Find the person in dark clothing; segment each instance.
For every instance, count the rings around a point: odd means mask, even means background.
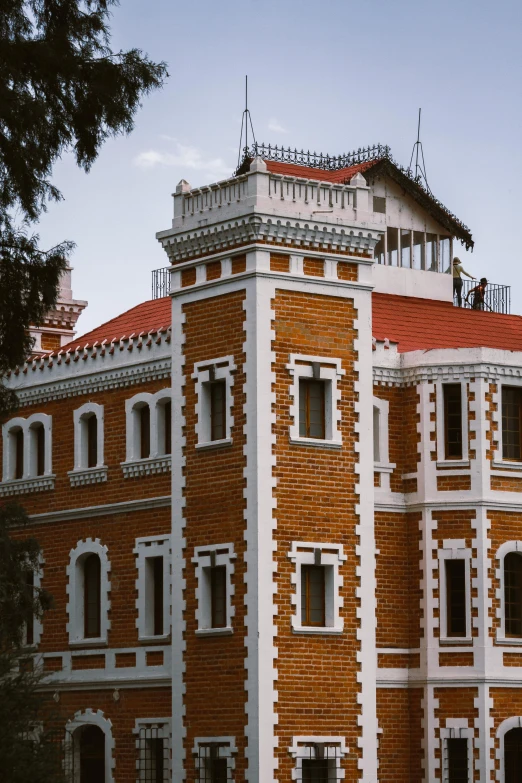
[[[452,274],[453,272],[453,293],[457,298],[458,306],[462,308],[462,288],[463,286],[462,273],[473,280],[473,276],[466,272],[463,268],[459,258],[455,257],[453,260]]]
[[[467,304],[468,298],[472,295],[472,302],[471,307],[475,310],[483,310],[487,306],[485,303],[485,295],[486,289],[488,282],[486,278],[481,278],[480,283],[468,292],[465,300]]]

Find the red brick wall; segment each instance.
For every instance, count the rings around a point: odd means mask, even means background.
[[[421,705],[422,689],[377,688],[377,716],[380,730],[378,755],[379,761],[379,783],[420,783],[422,776],[422,710]]]
[[[355,547],[358,541],[354,531],[358,520],[356,515],[354,430],[355,418],[353,327],[355,312],[351,301],[329,297],[277,290],[274,303],[276,395],[277,559],[277,690],[279,781],[290,781],[293,763],[287,751],[294,735],[321,734],[344,736],[350,749],[357,749],[358,724],[357,684],[356,591],[357,585]],[[339,451],[289,444],[291,378],[286,367],[291,352],[339,358],[346,373],[340,382],[343,447]],[[290,582],[295,567],[287,557],[293,541],[309,541],[342,544],[348,559],[340,570],[344,579],[343,600],[344,633],[338,636],[292,634],[291,617],[294,611],[290,598],[295,589]],[[352,751],[344,763],[346,780],[358,780],[357,751]]]
[[[474,700],[478,695],[478,689],[471,687],[465,688],[442,687],[434,689],[434,698],[439,701],[439,706],[435,710],[435,718],[439,720],[439,724],[440,728],[435,729],[435,737],[440,740],[440,729],[445,728],[447,719],[462,718],[468,719],[468,727],[474,729],[474,722],[478,717],[478,710],[474,705]],[[441,780],[442,752],[442,741],[440,741],[439,747],[435,749],[435,757],[441,760],[438,768],[435,773],[435,780]],[[476,771],[474,779],[478,779],[478,771]],[[478,735],[478,730],[474,730],[477,737]]]
[[[244,526],[243,471],[245,464],[243,427],[245,423],[243,385],[245,381],[243,344],[245,339],[243,302],[244,291],[185,304],[183,310],[186,319],[184,326],[186,447],[185,528],[186,629],[185,682],[187,779],[194,782],[194,767],[191,762],[194,736],[234,735],[237,743],[236,776],[241,781],[244,773],[245,688],[244,563]],[[235,554],[233,636],[196,637],[196,580],[195,567],[191,560],[196,546],[233,542]],[[196,449],[195,383],[191,378],[195,363],[232,354],[238,370],[234,376],[232,446],[209,451]]]

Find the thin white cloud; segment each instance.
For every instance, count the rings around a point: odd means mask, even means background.
[[[285,134],[289,131],[281,125],[276,118],[271,118],[268,124],[268,129],[274,132]]]
[[[184,145],[173,138],[168,140],[173,143],[174,151],[166,151],[151,149],[140,153],[133,160],[134,165],[143,169],[151,169],[157,167],[175,167],[185,171],[197,171],[213,177],[223,177],[230,176],[233,168],[221,158],[207,159],[201,151],[195,147],[188,145]]]

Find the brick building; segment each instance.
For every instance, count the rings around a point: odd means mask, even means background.
[[[63,718],[64,763],[74,783],[328,781],[409,782],[521,781],[522,759],[522,319],[518,316],[453,307],[450,267],[455,242],[473,245],[469,229],[392,161],[386,148],[337,159],[290,156],[259,148],[229,181],[194,190],[183,180],[175,190],[173,226],[157,235],[169,258],[170,295],[144,302],[88,334],[13,371],[6,382],[19,393],[22,406],[17,417],[3,424],[1,498],[17,497],[27,509],[44,552],[38,581],[54,594],[56,607],[26,633],[47,675],[45,686]]]

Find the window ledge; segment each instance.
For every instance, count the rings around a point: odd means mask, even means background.
[[[233,635],[233,628],[229,626],[221,628],[197,629],[194,633],[198,636],[218,636]]]
[[[325,635],[338,635],[342,634],[344,629],[342,627],[334,626],[321,627],[317,626],[300,626],[294,625],[292,628],[292,632],[296,634]]]
[[[470,461],[462,459],[447,459],[445,460],[441,460],[436,462],[436,468],[470,468]]]
[[[121,463],[124,478],[132,478],[144,475],[149,475],[169,472],[171,469],[171,454],[154,457],[129,461]]]
[[[497,460],[493,460],[492,465],[493,468],[514,471],[522,471],[522,462],[515,462],[507,460],[503,460],[499,461]]]
[[[439,646],[451,647],[468,646],[473,645],[473,638],[467,636],[465,637],[447,637],[439,638]]]
[[[336,441],[323,439],[294,437],[290,437],[289,442],[294,445],[309,446],[319,448],[338,449],[342,449],[342,444],[340,441]]]
[[[69,640],[69,646],[72,647],[79,648],[79,647],[92,649],[91,648],[107,647],[108,643],[107,639],[103,637],[97,637],[99,638],[79,639]]]
[[[108,470],[107,466],[104,465],[99,467],[93,468],[78,469],[68,472],[69,479],[72,487],[105,482],[107,481],[107,474]]]
[[[498,645],[513,646],[522,646],[522,638],[516,638],[504,637],[497,635],[496,641]]]
[[[50,490],[54,489],[55,481],[55,475],[41,476],[11,480],[0,483],[0,496],[5,496]]]
[[[139,635],[138,639],[140,643],[148,644],[165,642],[170,640],[170,633],[165,634],[157,635]]]
[[[389,473],[391,474],[396,467],[396,464],[390,463],[386,463],[374,462],[374,472],[383,473]]]
[[[218,440],[199,443],[196,444],[196,449],[203,450],[209,450],[222,448],[227,446],[232,445],[232,438],[227,438]]]

